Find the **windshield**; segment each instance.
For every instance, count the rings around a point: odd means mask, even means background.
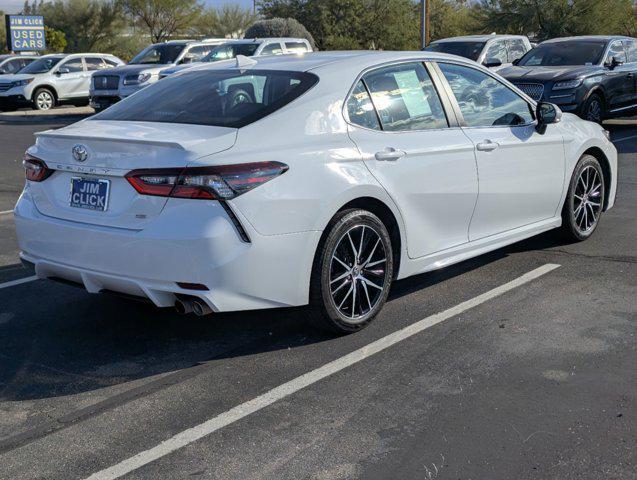
[[[584,65],[594,65],[599,63],[606,47],[606,42],[598,41],[579,41],[567,41],[552,43],[542,44],[528,52],[518,63],[519,66],[561,66]]]
[[[311,73],[267,70],[252,70],[247,72],[219,70],[198,70],[185,72],[175,77],[168,77],[121,101],[90,119],[103,120],[136,121],[192,124],[239,128],[264,117],[281,108],[301,95],[318,82],[318,77]]]
[[[253,56],[260,44],[249,43],[251,44],[223,44],[216,47],[205,57],[200,61],[205,62],[212,62],[230,59],[234,58],[238,55],[249,56]]]
[[[129,64],[171,64],[175,63],[177,58],[186,46],[182,44],[160,44],[156,45],[151,45],[141,52],[130,61]]]
[[[42,58],[35,61],[26,66],[25,68],[21,69],[19,73],[24,74],[39,74],[49,72],[53,67],[59,63],[63,59],[60,57],[55,57],[51,58]]]
[[[434,42],[424,49],[427,51],[431,51],[461,56],[475,61],[477,60],[484,47],[486,42],[464,41],[449,41],[445,42]]]

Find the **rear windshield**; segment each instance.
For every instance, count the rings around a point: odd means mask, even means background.
[[[258,120],[281,108],[300,96],[318,82],[318,77],[310,73],[300,72],[260,70],[243,71],[214,70],[185,71],[181,74],[166,78],[144,89],[91,118],[99,120],[139,121],[206,125],[239,128]]]
[[[606,42],[598,41],[588,41],[576,40],[574,41],[565,41],[542,44],[528,52],[518,63],[519,66],[560,66],[583,65],[596,65],[601,61],[602,55],[606,47]]]
[[[485,42],[465,41],[449,41],[445,42],[434,42],[424,49],[427,51],[431,51],[461,56],[476,61],[485,46]]]

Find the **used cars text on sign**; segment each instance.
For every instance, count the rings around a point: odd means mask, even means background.
[[[15,52],[28,51],[41,51],[46,49],[44,21],[42,16],[6,15],[5,18],[6,23],[7,45],[8,49]]]

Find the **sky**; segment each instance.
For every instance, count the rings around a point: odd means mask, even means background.
[[[0,10],[1,10],[7,13],[15,13],[19,12],[24,4],[24,0],[0,0]],[[251,8],[253,4],[253,0],[203,0],[206,5],[213,6],[217,6],[221,5],[225,3],[231,3],[238,4],[244,7],[249,7]],[[0,21],[4,21],[1,18]]]

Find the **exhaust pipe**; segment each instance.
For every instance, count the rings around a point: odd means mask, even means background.
[[[178,298],[175,302],[175,308],[176,312],[180,315],[185,315],[194,312],[194,301],[189,298]]]
[[[198,316],[204,316],[212,313],[213,312],[211,308],[203,301],[199,299],[195,299],[193,302],[192,306],[194,313]]]

